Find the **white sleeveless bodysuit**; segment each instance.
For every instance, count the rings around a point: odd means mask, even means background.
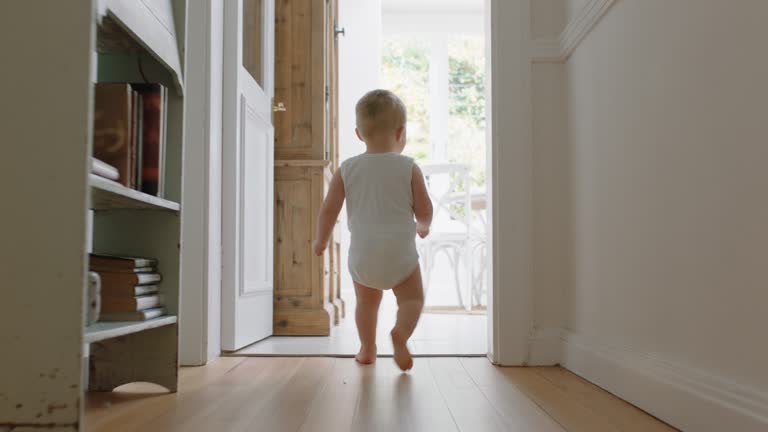
[[[345,190],[348,225],[351,235],[351,242],[348,262],[349,270],[354,281],[365,286],[378,289],[391,289],[411,275],[418,265],[418,256],[415,243],[416,225],[414,218],[411,179],[414,160],[396,153],[364,153],[344,161],[340,168]]]

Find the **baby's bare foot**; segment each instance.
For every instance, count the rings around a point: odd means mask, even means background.
[[[376,347],[374,344],[373,348],[361,348],[359,352],[355,357],[356,361],[360,363],[365,365],[374,363],[376,361],[376,357],[377,353]]]
[[[407,347],[406,340],[395,328],[390,333],[391,335],[394,351],[393,359],[402,371],[410,370],[413,366],[413,362],[412,357]]]

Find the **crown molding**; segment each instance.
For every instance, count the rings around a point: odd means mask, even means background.
[[[558,39],[542,40],[532,40],[532,61],[535,63],[562,63],[567,61],[575,50],[583,40],[597,24],[615,2],[617,0],[589,0],[568,23],[560,35]]]

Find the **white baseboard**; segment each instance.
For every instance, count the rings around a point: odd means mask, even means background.
[[[561,364],[566,368],[683,431],[737,431],[741,432],[758,431],[768,431],[768,395],[736,384],[724,378],[678,366],[653,357],[626,349],[603,346],[575,333],[565,331],[563,335],[563,356]]]
[[[560,363],[562,356],[562,332],[560,328],[551,328],[549,329],[537,329],[530,339],[529,357],[526,363],[527,366],[552,366]]]

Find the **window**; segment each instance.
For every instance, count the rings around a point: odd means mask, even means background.
[[[403,100],[408,110],[408,145],[404,153],[421,162],[432,159],[442,159],[470,164],[472,183],[477,186],[483,185],[485,181],[485,64],[483,35],[461,35],[439,34],[426,36],[409,34],[384,36],[382,48],[382,85],[398,94]]]

